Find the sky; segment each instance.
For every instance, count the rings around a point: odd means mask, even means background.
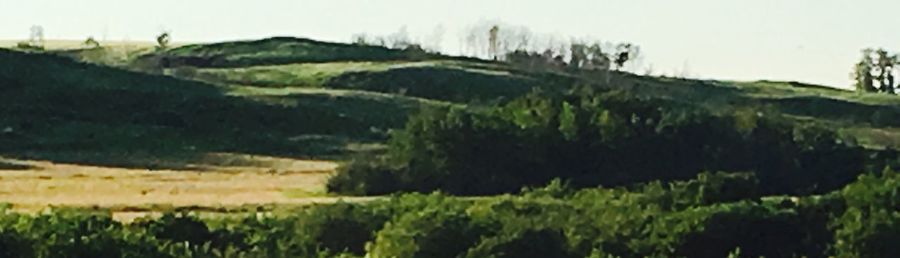
[[[687,75],[693,78],[731,80],[791,80],[849,88],[851,68],[859,57],[860,50],[867,47],[881,47],[900,52],[900,1],[890,0],[561,0],[548,1],[516,0],[257,0],[251,1],[215,0],[0,0],[0,39],[27,39],[31,25],[43,26],[47,39],[86,39],[89,35],[99,39],[151,41],[162,31],[170,31],[175,42],[207,42],[264,38],[272,36],[296,36],[331,41],[350,41],[352,34],[387,35],[405,27],[412,37],[427,37],[440,25],[445,31],[441,47],[445,53],[459,52],[460,39],[467,26],[487,21],[496,21],[529,28],[532,32],[556,35],[561,38],[589,38],[615,42],[627,41],[640,45],[643,54],[642,65],[653,68],[654,74]]]

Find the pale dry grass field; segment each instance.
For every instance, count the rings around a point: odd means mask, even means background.
[[[17,160],[0,158],[0,162],[18,166],[7,170],[0,169],[0,203],[9,203],[18,211],[39,211],[49,207],[90,207],[104,209],[113,209],[123,212],[138,210],[143,211],[152,206],[214,208],[256,205],[305,204],[336,201],[336,197],[326,196],[324,189],[325,182],[338,165],[330,161],[296,160],[268,157],[252,157],[244,155],[214,154],[220,161],[227,158],[245,161],[211,165],[200,165],[190,170],[153,170],[103,167],[69,164],[61,164],[45,161]]]

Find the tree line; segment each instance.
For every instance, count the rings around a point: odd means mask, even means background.
[[[764,181],[767,194],[803,194],[827,192],[841,187],[867,168],[877,169],[896,160],[898,154],[894,150],[872,151],[845,143],[836,132],[814,124],[799,124],[763,110],[748,110],[726,115],[715,115],[686,105],[659,99],[641,99],[622,92],[590,92],[589,88],[581,88],[569,93],[536,92],[493,107],[485,107],[475,110],[456,108],[427,110],[411,118],[404,129],[393,133],[385,156],[363,158],[345,167],[329,181],[329,190],[345,194],[383,194],[397,192],[424,192],[439,191],[461,195],[486,195],[515,192],[522,187],[542,185],[555,178],[567,180],[577,187],[617,186],[656,180],[677,180],[689,178],[702,171],[752,171]]]

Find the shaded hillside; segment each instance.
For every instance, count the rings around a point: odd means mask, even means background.
[[[397,127],[403,123],[407,112],[418,108],[419,101],[397,101],[351,95],[337,96],[326,92],[285,94],[235,94],[231,90],[197,82],[183,81],[167,77],[147,75],[70,61],[65,58],[0,50],[0,99],[4,104],[0,108],[0,154],[102,164],[128,162],[130,155],[158,157],[189,157],[191,153],[232,152],[286,156],[317,156],[342,154],[349,143],[383,140],[385,128]],[[391,111],[376,117],[349,115],[357,110],[378,110]]]
[[[479,64],[457,61],[428,61],[406,62],[389,61],[391,62],[360,62],[304,63],[284,65],[237,68],[196,69],[189,78],[227,85],[250,85],[259,87],[278,88],[306,87],[354,90],[385,93],[431,99],[467,103],[473,101],[486,101],[523,95],[537,87],[549,89],[566,89],[576,81],[574,77],[548,73],[527,73],[515,70],[508,70],[497,64]],[[180,70],[175,69],[176,76]]]
[[[429,54],[410,57],[407,52],[379,47],[324,42],[293,38],[272,38],[260,40],[186,46],[168,51],[145,55],[143,61],[152,60],[156,66],[169,66],[170,68],[155,71],[178,77],[212,83],[225,88],[240,86],[280,89],[315,88],[336,89],[363,92],[374,92],[400,97],[404,96],[461,103],[479,103],[509,100],[538,88],[548,91],[566,91],[587,86],[595,90],[623,90],[642,97],[665,99],[706,108],[716,113],[725,114],[739,110],[764,109],[784,114],[804,123],[824,123],[860,140],[865,145],[876,147],[892,146],[900,148],[900,141],[884,141],[885,136],[900,133],[900,103],[900,98],[878,94],[861,94],[827,87],[796,82],[774,82],[770,81],[746,82],[710,81],[643,76],[625,73],[609,72],[575,71],[560,67],[524,68],[505,63]]]

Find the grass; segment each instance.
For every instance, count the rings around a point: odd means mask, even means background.
[[[316,41],[308,39],[278,37],[261,40],[232,42],[200,45],[191,45],[174,49],[166,53],[168,59],[174,64],[183,64],[200,67],[242,67],[246,66],[286,64],[303,62],[314,63],[342,61],[373,61],[410,60],[433,55],[413,53],[374,46],[351,45]]]
[[[570,78],[540,74],[513,73],[500,67],[445,60],[444,61],[388,62],[354,62],[308,63],[243,67],[239,68],[210,68],[198,69],[190,78],[212,83],[230,85],[243,85],[274,88],[303,87],[351,90],[365,92],[373,92],[461,103],[476,101],[488,101],[500,98],[510,98],[528,93],[533,87],[556,88],[563,88],[562,84],[571,83]]]
[[[9,128],[11,132],[0,134],[0,153],[21,158],[42,159],[90,164],[139,167],[146,156],[166,160],[193,159],[196,153],[227,152],[313,158],[338,158],[352,151],[344,147],[372,144],[383,140],[388,129],[404,124],[406,115],[421,106],[438,102],[370,93],[356,93],[344,91],[272,91],[249,87],[221,87],[203,83],[178,80],[168,77],[140,74],[109,68],[73,62],[63,58],[39,54],[27,54],[0,50],[0,100],[6,104],[0,108],[0,128]],[[160,168],[179,168],[152,164],[147,165]]]
[[[348,72],[371,71],[385,71],[395,67],[415,65],[426,65],[431,62],[402,63],[398,62],[333,62],[329,63],[303,63],[282,65],[256,66],[241,68],[208,68],[198,69],[196,77],[204,81],[229,84],[251,85],[265,87],[276,87],[299,86],[318,87],[322,86],[330,79]]]
[[[0,203],[9,203],[18,209],[37,210],[52,206],[67,206],[84,207],[93,206],[128,210],[124,207],[140,207],[158,205],[169,205],[173,207],[230,207],[252,204],[260,205],[281,203],[298,204],[316,201],[314,194],[322,192],[324,182],[337,165],[332,162],[322,161],[291,160],[261,157],[247,160],[263,163],[250,166],[243,164],[216,166],[202,165],[203,171],[167,170],[152,171],[139,169],[116,168],[54,163],[43,161],[19,161],[36,169],[0,172]],[[224,157],[246,159],[218,153],[219,159]],[[303,197],[296,193],[309,193]]]

